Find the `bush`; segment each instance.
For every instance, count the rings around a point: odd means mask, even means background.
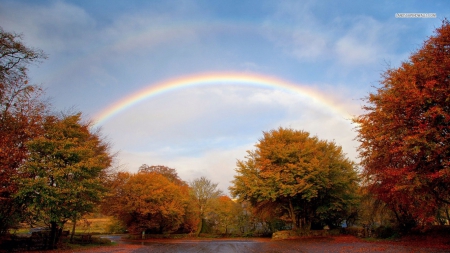
[[[342,229],[344,235],[345,234],[351,235],[355,236],[360,237],[364,234],[364,228],[360,227],[347,227]]]
[[[331,229],[329,230],[328,231],[328,235],[333,236],[337,236],[341,234],[341,229]]]
[[[107,239],[108,238],[92,237],[92,244],[97,244],[106,245],[111,244],[111,240]]]
[[[396,235],[397,233],[392,227],[388,226],[381,226],[375,229],[375,234],[377,238],[386,239],[386,238],[390,238]]]

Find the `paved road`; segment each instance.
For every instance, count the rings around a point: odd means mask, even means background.
[[[112,252],[121,253],[145,253],[149,252],[156,253],[174,252],[199,253],[206,253],[210,252],[219,253],[251,252],[280,253],[302,252],[309,253],[336,252],[373,252],[394,253],[409,252],[437,253],[450,252],[450,248],[444,249],[421,247],[401,244],[368,242],[353,238],[348,237],[303,239],[295,240],[273,241],[269,239],[244,239],[232,240],[228,239],[224,240],[160,240],[134,241],[123,241],[116,237],[110,237],[110,239],[118,241],[119,245],[112,247],[91,249],[77,252],[102,253]]]

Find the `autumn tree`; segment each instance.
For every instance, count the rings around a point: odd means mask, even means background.
[[[306,132],[283,128],[263,133],[263,137],[256,145],[256,151],[248,151],[247,159],[237,162],[236,175],[232,185],[229,189],[234,197],[238,197],[242,201],[248,200],[255,207],[265,207],[279,210],[288,217],[292,224],[293,229],[301,228],[309,229],[312,222],[335,226],[339,224],[347,216],[349,211],[357,202],[357,176],[354,164],[343,154],[342,149],[333,142],[320,140],[316,137],[312,137]]]
[[[240,205],[232,200],[226,195],[223,195],[218,197],[214,206],[213,215],[214,221],[216,229],[222,233],[226,235],[230,232],[230,229],[237,228],[238,223],[238,219],[243,211]]]
[[[13,196],[17,191],[18,187],[16,181],[14,180],[17,176],[17,170],[24,162],[28,154],[26,142],[42,133],[41,123],[43,116],[46,112],[46,104],[41,99],[42,91],[38,86],[29,84],[27,73],[27,67],[31,64],[46,58],[42,51],[27,47],[23,44],[21,35],[7,32],[0,27],[0,235],[6,232],[10,227],[18,222],[21,214],[21,210],[14,201]]]
[[[29,153],[26,162],[19,169],[19,190],[16,197],[23,205],[35,220],[42,220],[51,226],[51,233],[50,248],[54,248],[57,238],[57,233],[68,220],[75,220],[84,214],[92,211],[101,199],[105,191],[102,180],[104,172],[110,165],[112,158],[108,151],[108,146],[101,138],[98,133],[91,132],[89,123],[82,123],[81,114],[76,114],[62,117],[48,116],[45,120],[43,126],[44,134],[26,143]]]
[[[144,165],[141,165],[138,171],[139,172],[145,172],[149,173],[150,172],[154,172],[162,175],[168,179],[170,181],[178,185],[187,185],[178,175],[178,174],[175,169],[162,165],[154,165],[150,166],[146,164],[142,164]]]
[[[114,202],[109,204],[110,211],[122,221],[131,232],[169,233],[177,230],[183,224],[186,211],[185,207],[189,198],[189,192],[187,186],[181,186],[174,183],[161,174],[154,172],[140,172],[136,174],[132,174],[124,172],[119,172],[116,184],[116,188],[114,195],[110,196],[109,200]]]
[[[386,203],[396,215],[401,227],[407,229],[420,224],[432,221],[435,213],[441,205],[450,203],[450,138],[450,26],[449,20],[444,20],[442,26],[435,30],[435,34],[425,41],[422,47],[410,56],[408,61],[402,63],[400,67],[389,69],[383,73],[380,87],[366,98],[365,113],[354,120],[357,124],[358,139],[361,143],[359,150],[366,183],[375,196]]]
[[[171,182],[179,186],[181,191],[185,194],[189,191],[188,184],[179,177],[178,174],[174,168],[170,168],[166,166],[162,165],[155,165],[149,166],[144,164],[140,167],[138,172],[147,173],[152,172],[157,173],[167,178]],[[195,207],[195,200],[193,196],[189,194],[189,199],[186,204],[185,209],[184,221],[183,222],[178,229],[178,231],[183,233],[187,232],[191,232],[195,230],[199,222],[197,211]]]
[[[203,226],[203,221],[206,217],[206,214],[212,209],[214,201],[220,196],[222,195],[222,190],[217,189],[218,183],[213,183],[208,179],[204,177],[201,177],[196,179],[189,183],[191,193],[199,214],[200,223],[196,234],[200,234]]]

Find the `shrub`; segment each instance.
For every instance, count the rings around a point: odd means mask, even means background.
[[[364,228],[360,227],[346,227],[348,228],[343,228],[343,234],[347,234],[360,237],[364,234]]]
[[[108,238],[92,237],[92,244],[99,244],[104,245],[111,244],[111,240],[107,239]]]
[[[377,238],[385,239],[388,238],[392,237],[398,233],[391,227],[389,226],[379,226],[379,227],[375,229],[375,233]]]

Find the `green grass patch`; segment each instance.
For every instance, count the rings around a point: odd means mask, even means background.
[[[84,219],[77,221],[75,232],[77,234],[84,234],[88,233],[93,234],[105,234],[110,232],[109,229],[112,223],[112,219],[109,217],[105,217],[107,218],[98,218]],[[73,223],[69,221],[65,224],[64,230],[72,230]]]

